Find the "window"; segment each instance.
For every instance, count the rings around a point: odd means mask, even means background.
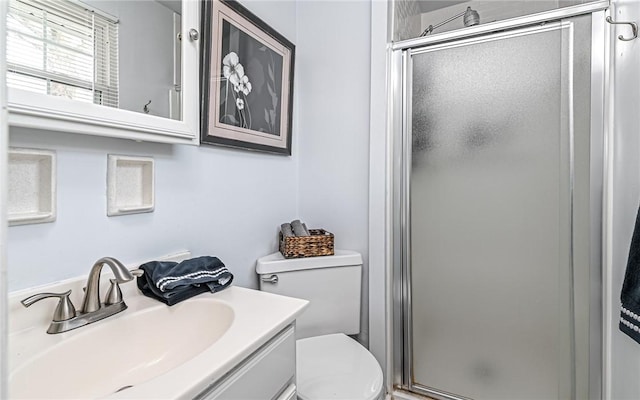
[[[118,29],[117,20],[104,14],[93,10],[79,2],[72,0],[10,0],[7,21],[7,83],[9,87],[113,107],[118,107]]]

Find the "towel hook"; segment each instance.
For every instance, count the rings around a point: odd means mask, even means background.
[[[152,101],[150,100],[149,99],[148,103],[145,104],[143,108],[143,110],[147,115],[150,111],[149,106],[150,105]]]
[[[638,27],[637,23],[633,22],[625,22],[621,21],[617,22],[612,20],[611,16],[607,16],[606,21],[611,24],[623,24],[630,25],[632,32],[633,36],[629,38],[626,38],[621,35],[618,36],[618,39],[622,41],[630,41],[636,39],[638,36]]]

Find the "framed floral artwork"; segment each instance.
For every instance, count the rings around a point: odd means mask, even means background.
[[[234,0],[203,1],[202,75],[202,112],[201,143],[228,146],[291,155],[292,129],[293,82],[295,47],[292,43]]]

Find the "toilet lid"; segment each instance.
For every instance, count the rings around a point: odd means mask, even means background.
[[[354,340],[343,334],[331,334],[303,339],[296,341],[297,359],[297,373],[298,397],[304,400],[329,399],[376,400],[382,391],[383,376],[382,371],[376,359],[364,347]]]

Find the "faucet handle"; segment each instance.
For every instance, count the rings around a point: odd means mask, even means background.
[[[66,291],[68,292],[60,293],[41,293],[33,295],[22,300],[21,302],[26,308],[37,302],[46,298],[55,297],[59,298],[59,302],[54,312],[53,321],[57,322],[71,319],[76,316],[76,311],[69,297],[71,290]]]
[[[110,279],[110,286],[107,292],[105,300],[105,305],[110,305],[120,303],[123,301],[122,292],[119,286],[117,279]],[[134,269],[129,271],[133,277],[139,277],[144,274],[144,270],[140,269]]]
[[[117,279],[110,279],[110,286],[107,292],[105,300],[105,305],[111,305],[123,302],[122,293],[120,287],[119,287]]]

